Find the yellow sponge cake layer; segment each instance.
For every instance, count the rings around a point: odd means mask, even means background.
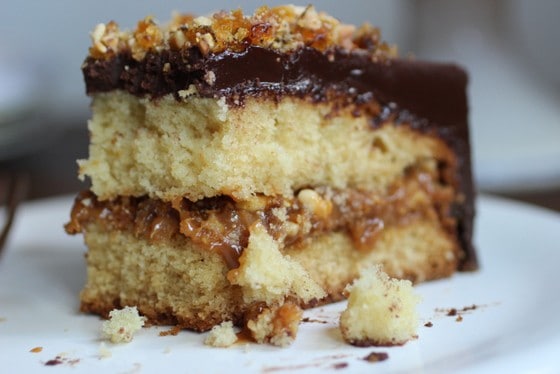
[[[380,263],[391,276],[417,282],[449,276],[455,271],[463,256],[456,239],[442,223],[427,193],[421,188],[411,187],[406,194],[414,197],[406,202],[391,202],[383,214],[385,221],[357,218],[339,225],[337,230],[312,230],[313,226],[329,225],[322,211],[301,210],[296,215],[269,209],[253,211],[236,205],[236,215],[224,208],[209,207],[196,217],[193,211],[177,211],[168,204],[152,200],[101,202],[89,194],[84,194],[77,200],[71,224],[67,227],[70,232],[83,232],[89,249],[87,257],[88,281],[81,295],[81,310],[106,315],[110,310],[134,304],[151,323],[170,324],[201,331],[228,320],[240,325],[255,304],[282,305],[287,299],[303,307],[341,300],[346,286],[359,275],[360,270]],[[232,227],[218,217],[250,216],[261,217],[247,227]],[[297,221],[300,227],[309,227],[308,231],[297,233],[291,231]],[[335,210],[345,209],[335,201],[340,199],[335,196],[332,201]],[[198,231],[183,228],[198,225]]]
[[[80,161],[80,171],[91,178],[93,192],[103,200],[122,196],[149,196],[169,201],[180,195],[194,201],[207,197],[227,195],[239,200],[245,200],[256,194],[292,196],[293,192],[307,186],[330,186],[334,188],[354,188],[381,192],[403,175],[404,170],[426,160],[447,164],[451,168],[455,163],[453,153],[441,139],[414,131],[404,124],[396,128],[392,122],[384,123],[381,128],[374,129],[368,116],[354,116],[352,107],[337,110],[328,104],[314,104],[298,98],[286,98],[278,102],[261,98],[247,98],[243,106],[228,106],[223,99],[190,97],[177,101],[170,95],[157,100],[141,99],[127,93],[120,91],[95,95],[93,106],[93,117],[89,124],[91,139],[89,160]]]

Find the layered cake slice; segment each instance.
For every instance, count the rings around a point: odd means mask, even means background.
[[[134,306],[153,324],[170,324],[203,332],[225,321],[249,327],[257,341],[287,342],[296,334],[300,308],[341,300],[346,286],[365,268],[380,264],[390,276],[417,282],[446,277],[457,271],[477,268],[472,244],[473,196],[469,147],[465,72],[457,66],[398,58],[394,48],[381,41],[379,31],[371,26],[353,27],[308,7],[283,6],[275,8],[262,7],[248,17],[240,11],[216,13],[209,17],[176,16],[163,27],[150,18],[140,21],[134,31],[122,31],[114,22],[98,25],[92,33],[93,44],[82,67],[88,93],[92,98],[89,159],[79,161],[80,175],[91,179],[91,190],[81,193],[76,200],[66,232],[83,233],[87,247],[87,282],[81,294],[81,310],[106,316],[114,308]]]

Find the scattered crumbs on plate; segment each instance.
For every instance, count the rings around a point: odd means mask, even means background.
[[[175,336],[179,334],[179,332],[183,329],[179,326],[174,326],[170,328],[170,329],[162,331],[159,332],[159,336]]]
[[[101,327],[102,335],[113,343],[128,343],[133,339],[133,335],[143,327],[146,320],[146,317],[140,315],[136,306],[132,307],[125,306],[123,309],[115,309],[109,312],[109,319],[103,322]]]
[[[35,347],[29,350],[29,352],[34,353],[39,353],[43,351],[43,347],[39,346],[38,346],[36,347]]]
[[[45,362],[44,365],[47,366],[55,366],[63,363],[62,358],[58,356],[57,356],[53,359],[51,359]]]
[[[336,363],[332,365],[332,368],[338,370],[347,368],[350,365],[346,362],[339,362],[341,363]]]
[[[232,321],[225,321],[218,325],[215,325],[209,332],[204,340],[204,344],[210,346],[218,348],[223,348],[230,347],[238,341],[238,337],[234,328]]]
[[[389,357],[388,353],[384,352],[379,352],[373,351],[362,359],[368,362],[373,363],[384,361],[388,359]]]
[[[5,322],[8,320],[4,317],[0,317],[0,323]]]
[[[106,342],[101,342],[99,348],[99,359],[103,359],[110,358],[112,355],[112,353],[110,349],[108,349],[105,343]]]
[[[164,354],[168,354],[171,353],[171,348],[168,346],[164,348],[163,352]]]
[[[302,319],[302,322],[309,323],[320,323],[325,324],[329,323],[328,321],[324,320],[317,319],[306,317]]]
[[[448,316],[455,316],[459,313],[458,312],[456,308],[452,308],[448,310],[446,314]]]
[[[459,322],[463,321],[463,315],[468,314],[474,311],[482,308],[488,305],[481,305],[473,304],[471,305],[465,306],[461,308],[436,308],[435,311],[437,313],[449,317],[455,317],[455,321]],[[430,327],[432,326],[427,326]]]
[[[45,362],[44,363],[45,366],[55,366],[63,364],[65,365],[74,366],[80,362],[80,359],[74,359],[66,357],[62,354],[58,354],[54,359],[51,359]]]
[[[423,325],[426,327],[433,327],[433,323],[430,321],[427,322]]]

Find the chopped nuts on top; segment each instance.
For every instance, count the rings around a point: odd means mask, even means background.
[[[323,12],[317,12],[313,6],[302,7],[291,5],[286,5],[270,8],[266,6],[260,7],[251,15],[244,15],[240,9],[229,12],[223,11],[215,13],[208,17],[195,17],[189,14],[174,13],[170,22],[165,25],[160,25],[150,16],[138,22],[136,29],[131,31],[121,31],[115,22],[97,25],[91,34],[92,44],[89,53],[92,58],[97,59],[109,58],[120,52],[129,51],[136,60],[141,60],[147,52],[168,49],[179,49],[197,47],[203,54],[218,53],[227,50],[240,52],[251,46],[257,46],[285,52],[305,46],[325,51],[337,48],[350,51],[362,50],[372,55],[372,58],[390,58],[396,56],[396,49],[381,40],[379,29],[367,24],[357,29],[354,25],[343,24],[336,19]]]

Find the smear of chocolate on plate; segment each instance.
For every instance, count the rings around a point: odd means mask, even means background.
[[[73,366],[80,362],[80,359],[72,359],[64,357],[60,355],[58,355],[53,359],[49,360],[44,363],[45,366],[56,366],[62,364],[67,364],[71,366]]]
[[[332,365],[332,368],[338,370],[347,368],[350,365],[346,362],[339,362],[341,363],[336,363]]]
[[[47,366],[55,366],[63,363],[63,361],[58,356],[54,359],[53,359],[46,361],[44,365]]]

